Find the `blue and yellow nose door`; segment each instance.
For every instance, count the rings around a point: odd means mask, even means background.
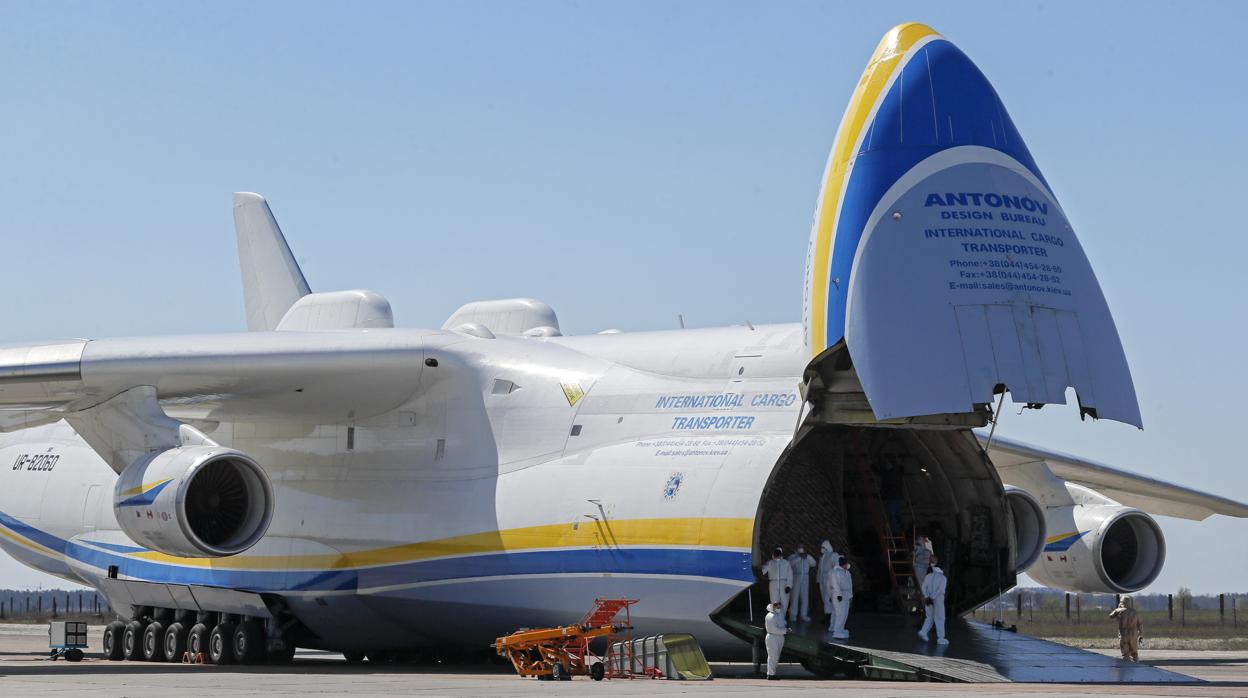
[[[1075,232],[991,84],[963,52],[932,29],[920,24],[903,24],[887,33],[874,53],[844,114],[824,175],[808,252],[804,328],[812,363],[806,378],[830,390],[836,371],[853,371],[876,421],[980,412],[1004,389],[1016,404],[1065,404],[1067,388],[1074,388],[1084,415],[1142,425],[1132,379],[1109,308]]]

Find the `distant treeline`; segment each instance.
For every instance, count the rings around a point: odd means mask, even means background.
[[[0,618],[10,620],[26,620],[59,617],[96,616],[100,617],[111,616],[112,612],[103,596],[91,590],[22,590],[0,589]]]
[[[1030,607],[1050,609],[1065,605],[1065,599],[1069,595],[1072,603],[1083,609],[1100,609],[1109,610],[1117,605],[1119,597],[1113,594],[1069,593],[1042,587],[1018,587],[979,608],[984,609],[1017,608],[1021,596],[1024,608]],[[1197,595],[1182,587],[1174,593],[1141,593],[1131,594],[1136,608],[1142,611],[1167,611],[1171,609],[1202,610],[1218,610],[1235,608],[1248,614],[1248,593],[1204,594]]]

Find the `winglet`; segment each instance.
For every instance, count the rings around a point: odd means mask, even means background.
[[[310,289],[264,197],[251,192],[238,192],[233,195],[233,211],[242,277],[248,329],[252,331],[273,330],[290,307],[302,297],[310,293]]]

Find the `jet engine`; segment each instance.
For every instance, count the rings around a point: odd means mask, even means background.
[[[1048,538],[1038,561],[1026,574],[1044,585],[1069,591],[1113,593],[1131,593],[1146,587],[1159,575],[1165,560],[1165,540],[1159,525],[1150,515],[1137,509],[1124,506],[1087,488],[1068,483],[1075,505],[1048,509],[1047,529],[1057,533]]]
[[[1007,509],[1012,519],[1012,528],[1015,538],[1015,572],[1019,574],[1035,563],[1045,545],[1046,533],[1046,525],[1044,509],[1031,494],[1020,488],[1012,486],[1005,486],[1005,494]]]
[[[268,477],[256,461],[240,451],[219,446],[182,446],[144,457],[130,464],[122,472],[115,490],[114,509],[121,528],[138,544],[168,554],[187,557],[220,557],[239,553],[251,547],[265,534],[273,515],[273,493]]]

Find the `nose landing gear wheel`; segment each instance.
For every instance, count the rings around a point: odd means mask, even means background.
[[[233,637],[235,626],[229,623],[220,623],[213,628],[208,639],[208,656],[210,663],[221,665],[233,664],[235,660],[234,652]]]
[[[122,660],[124,656],[123,637],[126,629],[126,625],[120,621],[113,621],[106,626],[103,637],[102,646],[105,657],[109,660],[115,661]]]
[[[143,661],[142,638],[145,628],[145,624],[138,620],[127,623],[123,636],[123,650],[124,658],[131,661]]]

